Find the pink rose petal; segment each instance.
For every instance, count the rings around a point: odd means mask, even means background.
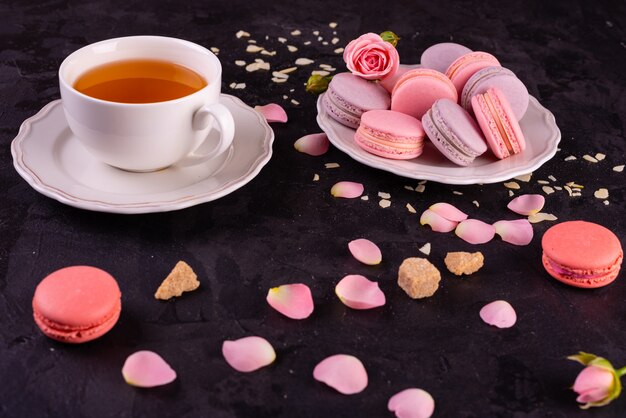
[[[222,346],[222,353],[227,363],[236,370],[242,372],[251,372],[271,364],[276,358],[276,354],[271,344],[266,339],[256,336],[251,336],[232,341],[226,339]]]
[[[501,328],[511,328],[516,322],[517,317],[514,308],[507,302],[503,300],[498,300],[484,306],[480,311],[480,317],[485,323]]]
[[[299,283],[295,284],[289,284],[271,288],[268,292],[266,299],[270,306],[287,317],[294,319],[304,319],[310,316],[314,309],[314,305],[310,288],[304,284]]]
[[[386,299],[384,294],[380,289],[377,283],[369,280],[365,277],[361,275],[347,275],[336,285],[335,292],[341,301],[347,306],[354,309],[369,309],[385,305]]]
[[[444,218],[450,221],[454,221],[459,222],[466,220],[469,216],[452,205],[444,202],[439,202],[429,207],[429,209]]]
[[[134,352],[126,360],[122,369],[122,374],[125,380],[129,385],[147,388],[169,384],[176,379],[176,373],[163,358],[153,351],[143,351]]]
[[[304,136],[298,139],[294,144],[295,149],[300,152],[310,155],[315,156],[319,156],[324,154],[329,150],[330,143],[326,134],[324,133],[319,133],[317,134],[312,134]]]
[[[367,387],[368,381],[367,373],[361,361],[354,356],[341,354],[328,357],[320,362],[314,369],[313,374],[315,379],[326,384],[341,393],[347,395],[359,393]]]
[[[331,195],[335,197],[344,198],[355,198],[359,197],[363,194],[364,186],[360,183],[346,181],[342,181],[335,184],[331,189]]]
[[[279,104],[271,103],[266,105],[260,106],[255,106],[255,110],[262,114],[268,122],[278,122],[283,123],[287,122],[288,118],[286,112]]]
[[[527,219],[517,219],[519,220],[507,221],[505,220],[499,221],[493,224],[496,233],[501,236],[503,241],[516,245],[526,245],[530,243],[533,237],[533,227]]]
[[[543,207],[545,203],[545,198],[543,195],[535,194],[529,194],[525,195],[522,195],[515,198],[506,206],[514,212],[526,216],[531,215],[539,212]]]
[[[436,213],[429,209],[426,209],[422,214],[420,218],[420,225],[430,225],[433,231],[440,232],[449,232],[453,230],[458,226],[458,222],[449,220]]]
[[[455,230],[455,234],[467,242],[474,244],[483,244],[493,239],[495,232],[495,228],[494,226],[478,220],[472,219],[468,219],[458,224]]]
[[[422,389],[415,388],[411,388],[402,391],[396,394],[389,399],[388,406],[389,411],[395,412],[396,417],[401,418],[428,418],[432,416],[435,406],[434,400],[430,394]]]
[[[366,239],[357,239],[352,241],[348,245],[349,249],[353,256],[359,261],[365,264],[370,265],[376,265],[382,262],[382,254],[380,250],[377,245],[370,241]]]

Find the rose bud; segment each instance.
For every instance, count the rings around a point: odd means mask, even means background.
[[[398,35],[391,31],[385,31],[380,34],[380,35],[383,40],[391,44],[395,47],[397,46],[398,42],[401,38]]]
[[[616,371],[609,361],[603,358],[587,353],[581,352],[577,355],[569,356],[568,359],[576,361],[586,366],[578,375],[572,388],[578,395],[576,401],[584,405],[579,406],[583,409],[602,406],[606,405],[618,397],[621,391],[621,386],[620,377],[626,373],[626,367]]]

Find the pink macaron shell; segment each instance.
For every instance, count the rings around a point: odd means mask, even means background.
[[[472,163],[474,158],[482,154],[488,149],[480,130],[473,119],[464,109],[454,102],[448,99],[440,99],[434,103],[431,109],[422,119],[423,128],[431,141],[441,153],[457,165],[466,166]]]
[[[431,46],[424,51],[421,56],[420,62],[424,68],[429,68],[444,73],[450,65],[450,64],[463,55],[470,53],[472,50],[460,44],[449,42],[439,43]]]
[[[473,110],[477,121],[492,151],[497,158],[502,159],[523,151],[526,146],[524,136],[518,121],[503,94],[497,89],[489,89],[486,93],[473,96],[471,100]],[[505,137],[507,138],[512,148],[511,150],[506,146]],[[502,127],[506,135],[504,137],[498,127],[499,123]],[[492,108],[489,103],[494,107]]]
[[[446,71],[445,74],[453,83],[457,91],[458,96],[460,97],[466,83],[477,71],[490,66],[500,66],[499,60],[492,55],[488,53],[480,51],[471,52],[460,57],[451,64]]]
[[[397,82],[392,93],[391,106],[391,110],[407,114],[420,120],[437,99],[447,98],[456,102],[458,98],[455,87],[445,75],[435,70],[421,68],[408,71]]]
[[[359,126],[360,118],[343,110],[338,106],[331,101],[330,95],[328,92],[323,95],[322,100],[322,105],[329,116],[336,121],[345,126],[355,129]]]
[[[111,329],[118,320],[121,309],[121,293],[115,279],[108,273],[98,268],[87,266],[72,266],[55,271],[42,280],[36,289],[32,304],[35,321],[45,335],[60,341],[74,343],[80,343],[97,338]]]
[[[411,70],[419,67],[420,66],[410,65],[412,66],[400,64],[397,71],[394,75],[381,80],[381,81],[378,83],[390,93],[392,92],[395,85],[400,78],[407,72]]]
[[[421,122],[417,119],[403,113],[387,110],[373,110],[363,114],[360,125],[355,135],[355,142],[368,152],[387,158],[396,159],[410,159],[421,155],[423,148],[423,141],[425,134]]]
[[[521,120],[527,109],[529,104],[529,94],[527,89],[523,82],[517,78],[515,74],[507,68],[496,66],[484,68],[476,73],[467,81],[460,98],[460,103],[468,112],[472,112],[471,99],[476,94],[484,93],[490,88],[497,88],[504,94],[517,120]]]

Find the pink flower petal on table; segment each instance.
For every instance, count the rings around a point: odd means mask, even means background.
[[[326,384],[341,393],[347,395],[359,393],[367,387],[368,381],[367,373],[361,361],[354,356],[342,354],[338,354],[326,358],[316,365],[313,374],[315,379]]]
[[[526,216],[538,213],[543,207],[545,203],[545,198],[543,195],[535,194],[528,194],[519,196],[509,202],[507,206],[509,209],[516,213]]]
[[[312,134],[304,136],[298,139],[294,144],[295,149],[300,152],[314,156],[319,156],[324,154],[329,150],[330,143],[326,134],[324,133],[320,133],[316,134]]]
[[[428,418],[432,416],[435,406],[434,400],[430,394],[422,389],[414,388],[409,388],[396,394],[389,399],[388,406],[389,411],[395,412],[396,417],[401,418]]]
[[[164,359],[155,352],[143,350],[131,354],[126,360],[122,369],[122,374],[125,380],[129,385],[147,388],[169,384],[176,379],[176,373]]]
[[[495,232],[495,228],[494,226],[478,220],[472,219],[468,219],[458,224],[455,230],[455,234],[467,242],[474,244],[483,244],[493,239]]]
[[[271,103],[266,105],[260,106],[255,106],[255,110],[262,114],[268,122],[278,122],[283,123],[287,122],[288,118],[286,112],[279,104]]]
[[[268,292],[266,300],[270,306],[282,314],[293,319],[304,319],[310,316],[314,309],[314,305],[310,288],[304,284],[299,283],[295,284],[289,284],[271,288]]]
[[[516,245],[526,245],[530,243],[533,237],[533,227],[527,219],[519,219],[517,220],[507,221],[505,220],[499,221],[493,224],[496,233],[501,237],[503,241]]]
[[[458,209],[454,206],[450,204],[442,202],[439,202],[429,207],[429,209],[444,218],[450,221],[454,221],[459,222],[466,220],[468,217],[468,215]]]
[[[341,181],[332,186],[331,191],[331,195],[335,197],[344,198],[356,198],[362,195],[364,190],[364,186],[360,183],[345,181]]]
[[[351,308],[360,310],[365,309],[369,309],[382,306],[387,302],[384,294],[380,289],[377,283],[369,280],[365,277],[361,275],[347,275],[335,286],[335,292],[343,304]]]
[[[222,346],[222,353],[227,363],[236,370],[242,372],[251,372],[271,364],[276,358],[276,354],[271,344],[266,339],[256,336],[251,336],[232,341],[226,339]]]
[[[480,317],[485,323],[501,328],[508,328],[513,326],[516,322],[517,317],[514,308],[507,302],[503,300],[498,300],[484,306],[480,311]]]
[[[348,245],[349,249],[352,255],[359,261],[365,264],[370,265],[375,265],[379,264],[382,260],[382,254],[380,250],[377,245],[370,241],[366,239],[357,239],[352,241]]]
[[[429,209],[426,209],[422,214],[420,218],[420,225],[430,225],[433,231],[440,232],[449,232],[453,230],[458,226],[458,222],[449,220],[436,213]]]

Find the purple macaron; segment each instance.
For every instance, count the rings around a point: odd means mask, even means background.
[[[423,127],[427,135],[440,152],[455,164],[465,166],[471,164],[476,157],[486,152],[487,146],[479,128],[474,120],[461,106],[449,99],[438,99],[432,107],[422,118]]]
[[[450,64],[463,55],[472,52],[472,50],[462,45],[455,43],[448,42],[444,43],[439,43],[431,46],[424,51],[421,56],[420,62],[423,67],[436,70],[442,73],[445,73]]]
[[[493,88],[499,89],[506,98],[517,120],[521,120],[527,109],[529,104],[529,94],[527,89],[523,82],[517,78],[515,74],[509,69],[502,67],[493,66],[484,68],[475,73],[467,82],[464,87],[460,98],[460,104],[468,111],[472,112],[472,107],[471,100],[474,95],[486,93],[488,89]]]
[[[333,77],[323,98],[322,103],[326,111],[333,119],[346,126],[356,129],[359,125],[361,116],[364,112],[372,110],[388,110],[391,102],[389,93],[377,83],[368,81],[352,74],[347,72],[338,74]]]

